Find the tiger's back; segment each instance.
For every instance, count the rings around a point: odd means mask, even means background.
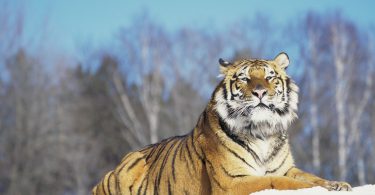
[[[194,131],[187,135],[174,137],[164,140],[159,143],[151,145],[143,149],[136,152],[132,152],[125,156],[122,161],[114,170],[107,173],[101,182],[93,188],[92,193],[96,195],[107,194],[209,194],[209,184],[202,160],[201,153],[199,153],[193,136]]]

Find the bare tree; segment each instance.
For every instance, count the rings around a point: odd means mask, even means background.
[[[309,15],[307,21],[307,30],[309,54],[308,53],[309,59],[310,64],[307,65],[308,76],[310,85],[310,91],[311,103],[309,111],[310,115],[311,124],[313,135],[312,143],[313,165],[314,169],[319,172],[321,168],[320,149],[320,131],[318,127],[318,108],[317,103],[318,87],[318,83],[316,69],[319,67],[318,63],[319,58],[318,54],[319,50],[317,44],[319,41],[319,36],[317,31],[315,30],[316,24],[312,24],[315,22],[313,16]]]
[[[347,166],[348,154],[352,147],[353,142],[359,144],[359,139],[361,135],[361,131],[358,126],[365,107],[369,100],[371,92],[372,78],[371,80],[372,69],[367,57],[366,52],[367,48],[364,47],[360,38],[363,35],[359,34],[355,26],[349,22],[344,21],[340,15],[336,15],[329,24],[331,36],[333,61],[335,69],[336,77],[335,97],[336,105],[338,132],[338,151],[339,157],[340,179],[345,180],[347,175],[348,165]],[[360,95],[354,98],[349,96],[349,92],[355,92]],[[359,158],[357,166],[362,168],[361,161],[364,160],[357,156]],[[356,84],[361,81],[362,79],[364,84],[359,88]],[[363,79],[361,70],[367,72],[366,76]],[[364,176],[359,177],[360,182],[364,184]],[[364,175],[362,171],[359,175]]]
[[[347,127],[345,123],[346,118],[345,111],[345,104],[348,94],[346,89],[347,81],[345,78],[344,70],[345,64],[351,64],[346,59],[347,56],[351,56],[348,52],[349,42],[348,37],[344,36],[343,32],[345,32],[345,30],[342,23],[332,23],[331,29],[332,35],[332,40],[333,59],[336,72],[336,82],[337,86],[335,89],[335,94],[336,110],[338,118],[338,148],[339,170],[340,168],[340,180],[345,180],[347,173],[347,142],[346,144]]]
[[[24,51],[20,50],[17,55],[7,61],[7,69],[9,72],[11,84],[9,87],[8,99],[13,108],[9,112],[11,121],[15,122],[9,128],[5,136],[7,137],[5,147],[10,164],[8,164],[9,170],[8,174],[10,182],[8,189],[8,194],[22,194],[26,193],[33,194],[37,194],[38,190],[38,186],[43,184],[34,182],[33,178],[40,178],[40,182],[46,179],[50,176],[43,171],[49,171],[56,168],[52,163],[45,167],[41,166],[46,163],[42,160],[43,155],[42,150],[55,141],[55,137],[53,133],[54,117],[54,113],[51,107],[51,99],[53,91],[52,86],[45,84],[49,82],[49,78],[41,69],[40,65],[36,60],[29,57]]]
[[[162,73],[166,68],[166,60],[171,52],[166,32],[158,26],[152,23],[147,15],[141,17],[134,23],[135,27],[128,29],[123,29],[120,34],[119,37],[122,43],[121,49],[124,51],[127,58],[123,63],[130,68],[134,75],[139,81],[137,84],[139,91],[137,95],[139,99],[147,121],[148,126],[143,128],[148,129],[150,138],[148,142],[153,143],[158,142],[158,132],[160,107],[160,103],[162,100],[163,92],[165,84],[162,78]],[[137,119],[134,114],[132,114],[130,107],[125,104],[124,100],[125,94],[119,89],[124,87],[120,86],[119,77],[116,77],[117,91],[122,96],[124,109],[128,111],[131,116],[133,123],[138,124],[143,124],[141,119]],[[133,126],[137,129],[137,125]],[[132,29],[138,29],[135,31]]]
[[[311,133],[312,146],[310,150],[312,155],[312,167],[318,174],[321,170],[321,164],[322,160],[320,148],[321,148],[321,134],[320,132],[324,122],[321,119],[320,113],[322,112],[321,108],[322,100],[322,95],[326,90],[327,84],[321,82],[320,78],[325,75],[321,73],[327,68],[324,65],[325,55],[321,54],[326,52],[324,50],[325,45],[323,45],[321,40],[324,39],[324,35],[326,31],[324,31],[324,25],[322,22],[320,17],[313,13],[308,13],[295,28],[294,33],[292,36],[292,40],[298,42],[301,62],[298,66],[303,66],[303,76],[297,79],[301,84],[301,102],[300,111],[304,112],[300,116],[302,120],[306,121],[306,127]],[[307,41],[298,41],[302,39]]]
[[[304,123],[304,131],[311,132],[312,146],[310,148],[313,161],[312,166],[315,170],[327,175],[337,174],[343,181],[348,173],[353,174],[351,167],[355,167],[358,178],[351,177],[351,182],[364,183],[367,177],[364,171],[368,166],[365,160],[368,145],[367,137],[363,137],[367,128],[371,125],[365,113],[369,113],[366,107],[371,101],[372,82],[368,78],[373,74],[368,46],[370,42],[357,26],[344,18],[339,13],[328,14],[324,17],[315,13],[308,13],[295,30],[293,42],[298,40],[304,73],[297,81],[301,82],[301,93],[300,118]],[[332,156],[332,151],[320,149],[328,147],[338,151],[338,161],[339,167],[335,169],[321,169],[325,167],[334,167],[337,159]],[[306,155],[298,154],[302,161],[308,169],[311,163]],[[297,136],[306,137],[311,135],[297,134]],[[332,105],[335,111],[332,113]],[[332,130],[336,129],[337,133]]]
[[[347,151],[350,151],[354,143],[354,150],[356,151],[358,160],[357,161],[357,173],[359,184],[362,185],[366,184],[366,175],[364,159],[364,151],[362,147],[360,147],[364,145],[360,139],[363,131],[360,126],[360,122],[363,118],[363,114],[365,113],[365,108],[368,104],[372,93],[373,78],[372,80],[374,59],[372,56],[371,51],[374,51],[373,45],[373,41],[369,34],[369,45],[367,49],[369,53],[366,57],[368,56],[365,66],[366,74],[363,80],[364,86],[362,89],[363,92],[358,94],[360,95],[354,99],[358,101],[351,100],[347,103],[351,120],[349,120],[350,134],[351,136],[348,137]]]
[[[117,62],[112,60],[107,57],[104,62],[108,65],[113,65],[111,70],[110,75],[112,75],[114,88],[118,97],[119,102],[118,107],[116,110],[119,117],[125,127],[122,132],[123,136],[130,144],[133,149],[143,145],[145,145],[150,142],[144,138],[146,133],[138,116],[135,109],[133,108],[134,106],[130,100],[131,99],[128,95],[126,91],[124,91],[128,88],[124,85],[123,80],[119,71]]]

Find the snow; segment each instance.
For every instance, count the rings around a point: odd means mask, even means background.
[[[260,191],[260,192],[253,193],[252,195],[302,195],[300,194],[307,195],[318,195],[316,194],[323,195],[325,194],[332,195],[375,195],[375,185],[365,185],[363,186],[354,187],[351,191],[347,192],[343,191],[329,191],[324,188],[320,187],[316,187],[304,189],[296,190],[275,190],[273,189]]]

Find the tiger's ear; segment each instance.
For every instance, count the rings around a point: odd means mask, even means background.
[[[284,52],[279,53],[277,56],[276,56],[274,60],[282,69],[286,69],[288,67],[290,60],[289,62],[289,58],[288,55]]]
[[[220,73],[225,75],[227,73],[228,67],[229,67],[233,64],[232,63],[222,59],[223,58],[219,58],[220,69]]]

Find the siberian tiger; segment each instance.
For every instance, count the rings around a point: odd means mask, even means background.
[[[219,59],[221,74],[225,77],[215,89],[207,106],[199,118],[195,127],[189,134],[170,138],[126,155],[118,167],[106,174],[102,181],[93,188],[92,194],[237,194],[247,194],[266,189],[297,189],[321,186],[330,190],[351,190],[351,186],[345,182],[329,181],[308,173],[296,168],[288,141],[287,129],[290,124],[297,116],[298,88],[287,74],[285,70],[289,64],[289,59],[286,53],[281,53],[273,60],[251,59],[239,60],[232,63]]]

